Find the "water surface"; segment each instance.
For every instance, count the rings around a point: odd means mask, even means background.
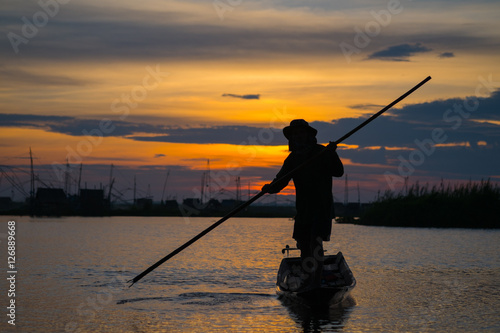
[[[292,238],[292,222],[287,219],[232,218],[128,289],[126,282],[217,220],[213,218],[137,217],[33,219],[26,217],[4,217],[1,233],[6,233],[6,223],[9,219],[17,221],[17,243],[18,269],[16,291],[16,329],[9,325],[5,316],[0,325],[2,332],[287,332],[500,332],[499,312],[500,306],[500,233],[495,230],[391,228],[334,224],[332,239],[325,247],[330,253],[342,251],[357,280],[350,304],[332,309],[314,310],[283,303],[275,296],[274,285],[284,245],[294,245]],[[3,237],[1,268],[6,273],[6,249]],[[2,293],[2,304],[8,305],[7,295]]]

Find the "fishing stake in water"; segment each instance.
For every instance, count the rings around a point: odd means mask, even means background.
[[[227,220],[251,204],[265,194],[265,192],[261,191],[244,203],[235,208],[219,220],[207,228],[187,242],[160,260],[132,279],[126,282],[131,283],[130,287],[156,268],[182,251]],[[379,116],[412,93],[432,78],[429,76],[423,80],[407,92],[359,125],[336,141],[331,142],[336,145],[342,142],[356,132]],[[323,149],[322,151],[304,162],[279,179],[274,182],[278,182],[285,178],[289,178],[299,170],[309,164],[324,153],[328,149]]]

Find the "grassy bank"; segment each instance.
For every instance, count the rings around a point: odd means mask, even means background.
[[[411,186],[405,194],[388,191],[381,197],[368,209],[357,223],[365,225],[390,226],[429,227],[493,228],[500,228],[500,188],[489,181],[482,181],[478,183],[471,183],[452,186],[443,184],[431,188],[417,184]]]

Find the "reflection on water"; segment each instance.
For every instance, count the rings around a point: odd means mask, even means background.
[[[280,249],[286,244],[291,244],[292,223],[286,219],[231,219],[151,273],[130,289],[126,282],[215,221],[210,218],[167,218],[139,217],[36,219],[13,217],[18,223],[18,255],[19,269],[16,294],[18,305],[16,329],[7,326],[4,320],[0,325],[1,332],[327,332],[441,332],[472,331],[499,332],[500,249],[499,232],[495,230],[456,230],[368,227],[343,224],[333,226],[332,242],[326,244],[329,253],[343,252],[357,280],[357,285],[352,292],[355,302],[338,308],[314,309],[284,303],[277,298],[274,289],[278,267],[282,258]],[[1,261],[0,268],[6,272],[5,261]],[[0,286],[4,291],[5,280]]]
[[[335,332],[342,331],[348,318],[356,303],[353,297],[349,296],[342,304],[330,307],[320,306],[322,307],[313,307],[303,304],[299,304],[286,298],[281,299],[282,303],[287,309],[291,318],[303,329],[303,332]]]

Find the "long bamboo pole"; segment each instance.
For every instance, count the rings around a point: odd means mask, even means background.
[[[244,203],[235,208],[219,220],[204,230],[187,242],[176,249],[166,256],[161,259],[141,273],[127,282],[131,283],[130,287],[156,268],[182,251],[224,222],[239,212],[247,207],[265,194],[265,192],[261,191]],[[343,141],[362,128],[386,111],[405,98],[432,78],[429,76],[423,80],[411,89],[397,99],[369,118],[339,139],[333,142],[336,145]],[[279,179],[272,182],[275,183],[288,178],[323,154],[328,149],[323,149],[321,152],[301,164]]]

